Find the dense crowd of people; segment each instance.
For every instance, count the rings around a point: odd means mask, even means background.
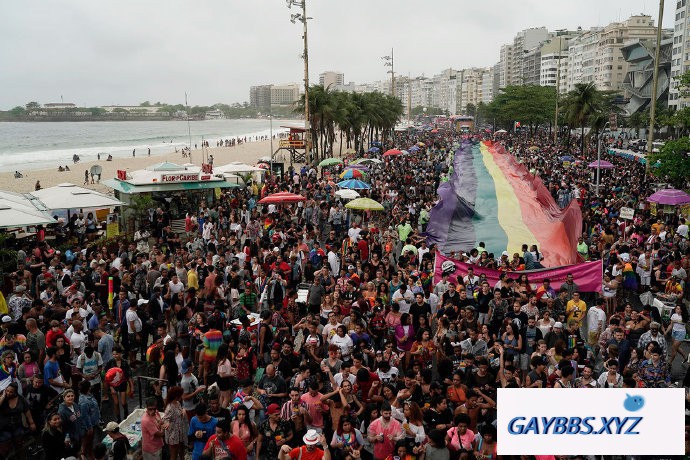
[[[335,194],[334,176],[340,167],[320,171],[315,167],[290,168],[284,178],[268,177],[264,185],[233,190],[187,213],[184,235],[174,234],[165,208],[153,209],[132,238],[107,246],[91,245],[83,238],[62,253],[43,241],[18,250],[17,268],[0,303],[0,456],[31,454],[40,441],[46,459],[123,457],[136,446],[145,459],[248,459],[497,459],[496,398],[497,388],[616,388],[689,386],[685,350],[687,314],[688,226],[678,212],[654,214],[644,199],[653,191],[641,164],[613,156],[614,173],[603,173],[599,197],[593,192],[590,150],[581,156],[577,147],[555,147],[547,137],[508,135],[498,140],[544,182],[561,208],[576,199],[583,212],[583,234],[575,249],[584,260],[603,260],[602,293],[581,292],[572,275],[557,291],[547,281],[535,286],[520,269],[538,267],[541,255],[532,241],[512,257],[501,248],[463,248],[452,255],[476,266],[504,269],[497,285],[471,272],[455,281],[434,278],[435,247],[428,247],[424,235],[440,182],[448,179],[450,159],[461,138],[451,134],[398,134],[390,146],[425,145],[416,152],[367,164],[368,196],[383,204],[385,212],[351,212]],[[136,391],[145,394],[145,410],[139,424],[140,446],[134,445],[118,424],[129,416]],[[279,190],[301,193],[307,200],[296,204],[260,205],[259,199]],[[637,210],[632,222],[618,218],[622,206]]]

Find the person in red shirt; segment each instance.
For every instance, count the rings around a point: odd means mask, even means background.
[[[298,459],[303,460],[330,460],[331,456],[328,444],[325,436],[312,429],[307,431],[307,432],[303,437],[303,441],[305,445],[294,449],[287,445],[282,446],[278,456],[278,460],[294,460]],[[321,448],[316,448],[317,444],[321,444]]]
[[[202,455],[205,457],[209,457],[214,460],[247,460],[247,452],[243,442],[236,436],[232,435],[230,428],[230,420],[224,419],[217,422],[216,429],[216,433],[209,438],[204,448]]]

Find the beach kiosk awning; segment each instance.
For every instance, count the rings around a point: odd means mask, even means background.
[[[139,184],[136,185],[116,179],[109,179],[101,182],[106,186],[122,193],[129,194],[156,192],[189,191],[222,188],[239,188],[240,184],[224,181],[202,182],[159,183]]]
[[[222,172],[215,168],[211,168],[209,164],[202,167],[193,164],[179,165],[168,162],[151,165],[145,169],[132,171],[126,170],[118,170],[116,178],[102,181],[103,184],[121,193],[130,194],[157,192],[191,191],[200,190],[232,188],[241,187],[238,183],[239,178],[234,176],[228,172]]]
[[[56,186],[32,192],[31,195],[42,203],[49,210],[75,209],[86,208],[103,208],[120,206],[124,204],[120,201],[112,197],[99,192],[80,187],[70,183],[63,183]]]
[[[37,209],[30,199],[21,194],[9,192],[0,191],[0,228],[10,228],[50,224],[56,222],[47,212]]]

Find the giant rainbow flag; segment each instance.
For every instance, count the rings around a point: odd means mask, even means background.
[[[487,250],[496,254],[506,250],[510,253],[521,252],[522,244],[536,244],[544,256],[543,264],[548,267],[568,265],[577,263],[577,240],[582,230],[582,216],[578,204],[574,201],[565,209],[559,208],[540,178],[533,175],[498,143],[464,141],[452,158],[453,173],[448,181],[441,184],[438,189],[439,201],[431,211],[427,234],[428,241],[437,245],[442,253],[448,254],[452,251],[468,251],[481,241],[485,242]]]

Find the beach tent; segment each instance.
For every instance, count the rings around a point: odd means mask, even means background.
[[[118,200],[105,194],[74,185],[70,183],[63,183],[56,186],[32,192],[31,195],[42,203],[47,210],[75,209],[88,208],[105,208],[119,206],[125,204]]]
[[[49,224],[57,222],[45,211],[38,209],[32,200],[21,194],[9,192],[0,191],[0,228],[10,228]]]
[[[232,173],[230,174],[249,172],[265,172],[264,169],[239,162],[233,162],[228,164],[220,166],[214,166],[213,171],[215,173]]]

